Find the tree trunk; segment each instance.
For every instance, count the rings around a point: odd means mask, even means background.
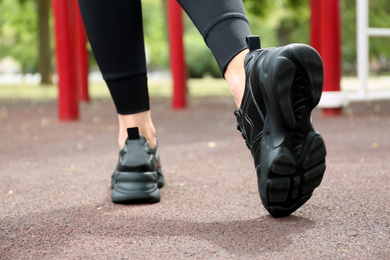
[[[50,6],[50,0],[36,0],[38,15],[38,23],[39,45],[39,51],[38,70],[41,76],[41,85],[52,84],[52,68],[51,59],[50,36],[50,28],[49,24]]]
[[[280,24],[280,26],[277,30],[278,44],[278,46],[282,46],[286,45],[290,43],[290,39],[289,38],[291,31],[291,29],[287,24],[285,20],[282,20]]]

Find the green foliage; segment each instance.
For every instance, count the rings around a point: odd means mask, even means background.
[[[374,1],[369,1],[369,26],[372,27],[385,27],[390,28],[390,18],[389,20],[390,12],[390,2],[387,0],[376,0]]]
[[[377,0],[375,1],[369,1],[369,26],[379,28],[390,28],[390,1],[386,0]],[[390,48],[387,47],[390,45],[390,37],[383,38],[379,38],[375,37],[370,40],[370,54],[377,57],[383,55],[390,57]]]
[[[260,1],[250,0],[244,0],[243,2],[246,9],[247,15],[250,22],[250,27],[253,34],[259,34],[262,39],[262,47],[277,46],[284,45],[293,42],[299,42],[308,43],[309,22],[310,12],[307,0],[264,0]]]
[[[194,78],[200,78],[206,76],[218,77],[222,77],[219,67],[210,49],[206,45],[201,35],[197,29],[188,16],[184,14],[184,20],[185,32],[184,36],[185,54],[186,64],[189,77]]]
[[[298,42],[309,43],[310,9],[309,0],[243,0],[252,34],[260,34],[263,48],[282,45],[292,42]],[[11,56],[20,61],[24,72],[35,72],[37,68],[38,45],[37,18],[37,12],[34,0],[0,0],[0,58]],[[145,41],[149,59],[149,69],[169,69],[169,49],[167,33],[166,0],[142,0],[144,25]],[[211,52],[207,47],[198,31],[185,14],[185,50],[188,72],[191,77],[201,77],[205,75],[222,76]],[[344,73],[349,74],[356,73],[356,0],[340,0],[342,24],[342,55]],[[385,0],[369,1],[369,22],[371,27],[390,27],[390,0]],[[390,38],[372,38],[370,40],[370,58],[389,62],[390,52]]]
[[[23,71],[26,72],[35,72],[37,68],[37,57],[38,53],[37,46],[38,42],[37,33],[37,14],[34,1],[28,1],[26,0],[18,3],[13,0],[3,0],[0,4],[0,57],[11,56],[21,62]]]
[[[343,0],[341,7],[341,16],[342,36],[341,34],[342,40],[342,60],[343,72],[347,75],[356,73],[356,0]]]
[[[160,0],[142,0],[143,21],[144,37],[149,59],[149,69],[163,69],[169,67],[169,48],[167,40],[167,31],[165,9],[164,1]]]
[[[252,14],[256,16],[261,17],[267,18],[273,15],[272,14],[272,13],[278,5],[279,0],[243,0],[243,1],[247,14]]]
[[[347,75],[356,75],[356,59],[357,45],[356,41],[357,37],[357,28],[356,23],[357,19],[356,14],[356,0],[342,0],[341,12],[342,22],[342,52],[343,72]],[[386,0],[377,0],[373,1],[369,1],[369,27],[390,28],[390,21],[389,17],[390,13],[390,1]],[[369,48],[370,60],[385,60],[385,62],[389,63],[390,53],[390,49],[386,46],[390,46],[390,37],[379,38],[377,37],[370,37],[369,42]]]
[[[202,37],[199,37],[199,34],[185,34],[185,55],[188,73],[188,76],[192,78],[201,78],[207,75],[214,77],[222,77],[221,73],[216,61],[215,60],[213,55],[209,49],[208,49],[203,40]]]

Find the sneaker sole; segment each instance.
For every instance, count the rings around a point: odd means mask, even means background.
[[[159,168],[155,171],[157,171],[157,180],[158,188],[161,188],[165,186],[165,180],[161,170],[161,168]],[[116,180],[115,181],[115,177],[118,173],[119,172],[114,172],[111,177],[111,189],[114,189],[114,185]]]
[[[165,180],[160,167],[159,169],[158,167],[157,172],[157,180],[158,188],[163,188],[161,187],[165,186]]]
[[[320,56],[313,48],[302,44],[293,44],[279,49],[264,59],[273,59],[271,67],[265,68],[260,73],[260,87],[263,94],[267,112],[265,118],[261,148],[260,169],[256,169],[259,175],[259,190],[262,203],[273,217],[281,217],[289,215],[303,205],[312,195],[313,190],[320,185],[326,167],[325,163],[326,149],[322,136],[315,130],[311,121],[311,111],[319,102],[322,93],[323,77],[323,68]]]
[[[143,173],[135,172],[114,172],[113,175],[111,199],[114,203],[128,204],[145,203],[155,203],[160,201],[161,197],[160,191],[156,180],[158,179],[156,172],[147,172]]]

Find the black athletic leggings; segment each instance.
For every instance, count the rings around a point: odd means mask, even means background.
[[[149,110],[149,101],[147,85],[146,67],[143,32],[141,5],[141,0],[79,0],[80,8],[90,43],[99,67],[107,84],[116,107],[118,114],[131,114]],[[222,73],[224,73],[228,64],[232,58],[246,47],[246,36],[250,35],[249,27],[244,8],[241,0],[177,0],[195,24],[217,61]]]

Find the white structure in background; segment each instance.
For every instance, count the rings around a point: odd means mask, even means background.
[[[9,56],[8,56],[1,59],[0,60],[0,84],[20,84],[24,83],[29,84],[37,84],[40,82],[41,78],[40,74],[37,73],[33,74],[29,73],[24,75],[21,72],[21,67],[20,63],[13,58]]]
[[[369,28],[369,21],[368,0],[357,0],[357,60],[358,66],[357,70],[359,82],[359,89],[358,93],[353,95],[349,95],[348,100],[363,100],[386,99],[390,98],[390,90],[372,93],[368,93],[367,88],[368,81],[369,63],[369,37],[390,37],[390,28]]]

